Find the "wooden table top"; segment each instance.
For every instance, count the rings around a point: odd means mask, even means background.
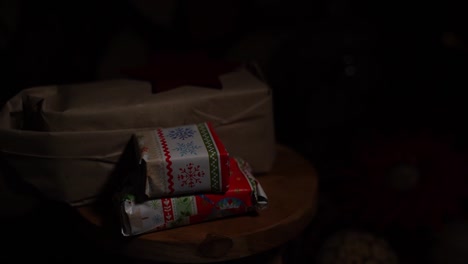
[[[316,209],[318,186],[318,179],[316,171],[309,161],[288,147],[278,145],[276,159],[272,170],[268,173],[254,176],[259,180],[268,197],[268,208],[259,211],[258,215],[249,215],[220,219],[141,235],[126,239],[124,245],[119,249],[124,255],[150,260],[166,262],[189,263],[217,262],[245,257],[275,248],[298,236],[313,219]],[[85,219],[98,226],[103,226],[102,217],[89,207],[79,207],[79,212]]]

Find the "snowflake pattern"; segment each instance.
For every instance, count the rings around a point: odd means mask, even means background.
[[[173,149],[181,154],[179,155],[181,156],[185,156],[190,154],[193,155],[197,155],[197,149],[201,148],[201,146],[199,145],[195,145],[193,141],[186,143],[177,143],[177,147]]]
[[[167,136],[172,139],[177,139],[184,140],[190,138],[192,138],[196,132],[195,130],[189,127],[177,127],[175,128],[170,130]]]
[[[178,179],[181,183],[181,187],[188,186],[192,188],[196,185],[196,184],[201,183],[201,178],[205,176],[205,171],[201,170],[199,165],[196,165],[192,163],[188,163],[185,168],[179,168],[180,174],[178,175]]]
[[[228,197],[219,201],[216,206],[218,208],[221,210],[232,209],[236,209],[244,205],[244,202],[241,200],[237,198],[233,197]]]
[[[158,200],[150,200],[149,203],[149,205],[152,209],[157,210],[161,210],[162,208],[161,202]]]
[[[164,218],[162,214],[157,213],[155,214],[151,217],[151,219],[153,223],[157,223],[159,225],[163,223],[164,223]]]

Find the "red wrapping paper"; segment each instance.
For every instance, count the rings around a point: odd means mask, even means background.
[[[138,203],[133,195],[126,195],[121,202],[121,212],[122,234],[125,236],[131,236],[145,233],[158,231],[227,217],[241,215],[266,208],[268,199],[259,182],[253,177],[251,169],[248,163],[241,159],[237,158],[230,158],[230,188],[223,194],[202,194],[154,199]]]

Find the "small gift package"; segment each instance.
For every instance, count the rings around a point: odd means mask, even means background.
[[[120,203],[121,229],[123,236],[131,236],[151,232],[218,219],[230,216],[238,216],[264,209],[268,204],[268,198],[257,179],[252,175],[252,171],[249,164],[240,158],[236,158],[230,157],[230,185],[228,190],[222,194],[215,194],[211,193],[172,197],[154,199],[150,199],[142,202],[138,202],[133,194],[124,195]]]
[[[142,188],[141,193],[144,193],[142,199],[156,198],[185,195],[197,193],[223,193],[227,191],[229,184],[229,155],[210,122],[203,123],[140,131],[135,133],[135,141],[139,166],[139,184]]]

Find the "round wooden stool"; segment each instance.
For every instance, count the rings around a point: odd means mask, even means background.
[[[305,158],[287,147],[278,144],[275,164],[269,173],[259,175],[255,175],[261,184],[269,199],[268,208],[260,211],[258,215],[248,215],[222,219],[145,234],[131,238],[120,244],[119,251],[123,254],[133,258],[158,262],[185,263],[195,263],[218,262],[242,258],[279,248],[300,235],[313,218],[316,210],[318,181],[315,169]],[[94,210],[89,207],[80,207],[78,212],[87,220],[99,227],[103,226],[102,217]],[[281,258],[275,258],[277,263],[281,263]],[[276,251],[280,255],[281,249]]]

